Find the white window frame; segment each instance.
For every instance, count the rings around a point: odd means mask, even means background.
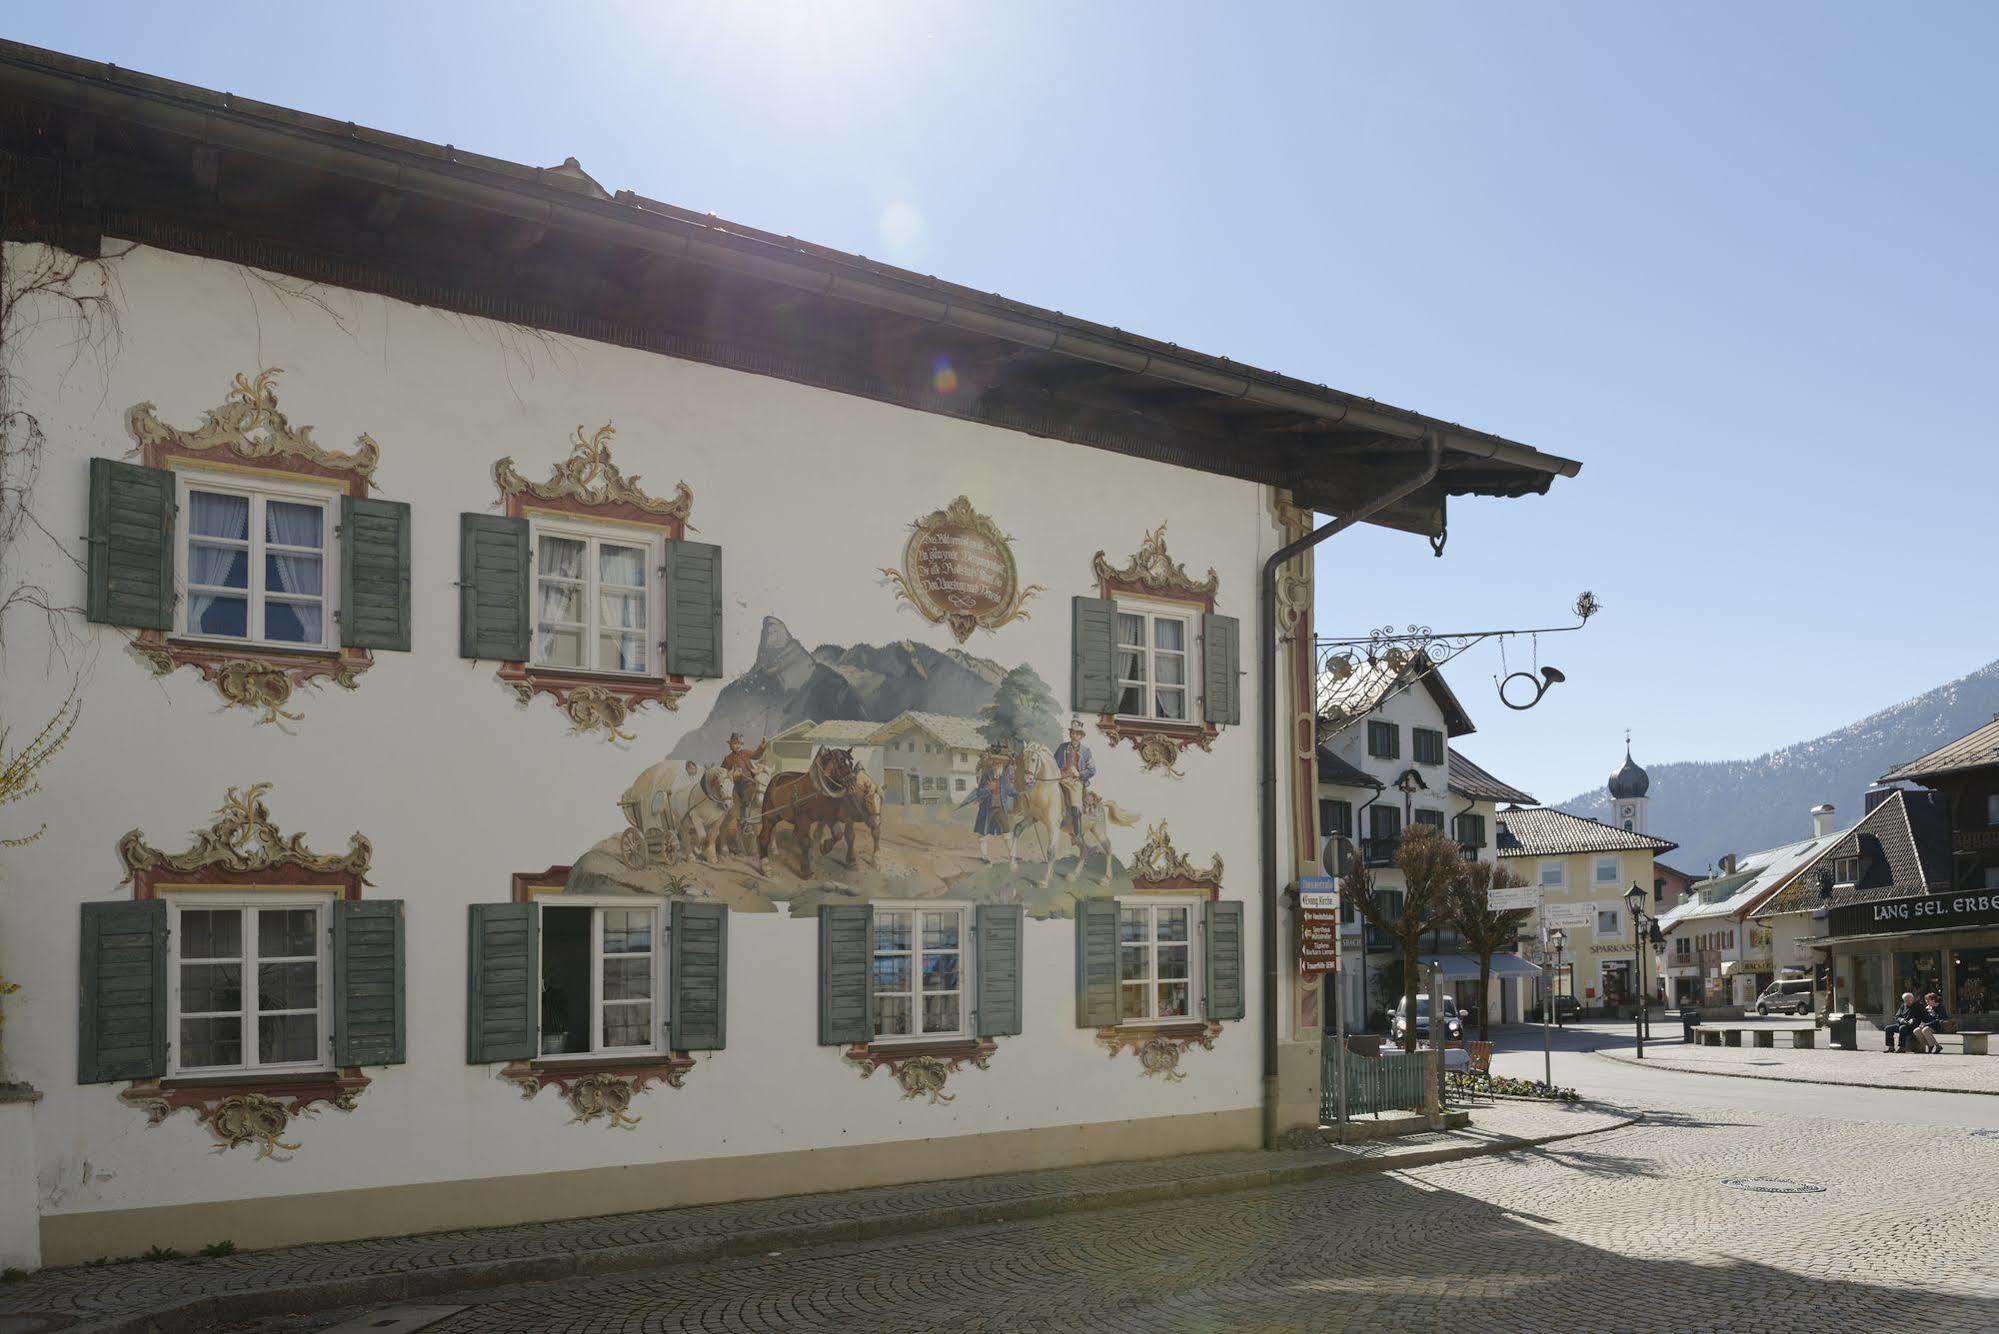
[[[1592,883],[1596,886],[1610,885],[1615,886],[1622,884],[1621,860],[1614,856],[1599,856],[1594,859],[1592,870]],[[1604,873],[1607,867],[1610,873],[1607,877]]]
[[[1553,889],[1566,890],[1566,864],[1561,861],[1544,861],[1538,862],[1536,882],[1538,887],[1543,890]],[[1547,875],[1551,869],[1554,873],[1554,877],[1551,881]]]
[[[574,672],[624,679],[664,680],[664,532],[646,528],[572,520],[531,514],[529,565],[530,636],[528,668],[539,671]],[[633,672],[597,665],[600,638],[607,628],[601,625],[599,545],[607,544],[643,549],[646,575],[646,671]],[[583,587],[585,665],[580,666],[544,661],[539,657],[542,626],[540,585],[544,577],[540,569],[540,547],[545,536],[585,543]]]
[[[538,951],[538,975],[535,986],[536,1062],[596,1061],[667,1054],[667,1036],[671,1019],[668,937],[670,926],[670,900],[649,896],[574,896],[563,894],[536,897],[538,928],[545,928],[545,913],[552,909],[591,909],[589,938],[591,957],[590,982],[589,1051],[541,1054],[543,1036],[541,1025],[543,991],[546,985],[546,951]],[[605,910],[650,911],[653,917],[652,950],[653,1014],[648,1046],[602,1047],[604,960],[602,914]],[[545,943],[547,937],[544,929],[539,938]]]
[[[1197,726],[1203,721],[1195,703],[1202,688],[1200,649],[1200,609],[1188,604],[1136,598],[1115,599],[1113,623],[1114,681],[1120,704],[1127,688],[1140,688],[1148,709],[1141,713],[1117,713],[1117,717],[1137,721],[1178,726]],[[1178,719],[1157,714],[1157,664],[1161,656],[1180,658],[1183,664],[1183,682],[1162,687],[1180,690],[1184,713]],[[1133,648],[1117,638],[1122,626],[1117,617],[1127,615],[1143,617],[1145,679],[1127,678],[1122,673],[1122,657]],[[1157,621],[1175,621],[1183,627],[1183,650],[1157,649],[1154,626]]]
[[[885,913],[906,913],[910,915],[910,949],[906,951],[881,951],[871,935],[869,954],[871,995],[906,995],[910,998],[912,1033],[889,1035],[873,1033],[870,1046],[890,1046],[960,1040],[972,1036],[974,994],[972,903],[931,900],[877,901],[873,906],[876,927]],[[944,955],[954,951],[924,949],[922,916],[926,913],[947,913],[958,917],[958,986],[955,991],[924,992],[923,965],[926,954]],[[925,995],[957,995],[959,999],[959,1023],[955,1029],[925,1030],[922,1001]],[[873,975],[876,959],[885,956],[910,958],[910,990],[883,993],[874,983]],[[875,1015],[870,1009],[870,1032],[874,1032]]]
[[[1592,904],[1593,922],[1593,932],[1597,939],[1623,939],[1625,924],[1625,911],[1622,905],[1607,908],[1599,904]],[[1613,921],[1612,929],[1607,931],[1603,929],[1605,915],[1610,915]]]
[[[1118,896],[1115,900],[1119,908],[1118,929],[1118,1025],[1126,1027],[1152,1027],[1203,1022],[1205,1013],[1204,980],[1201,967],[1204,943],[1201,933],[1205,926],[1202,899],[1194,896]],[[1157,954],[1160,944],[1157,938],[1157,909],[1176,908],[1187,911],[1187,1014],[1181,1015],[1129,1017],[1124,1014],[1124,995],[1127,984],[1145,983],[1148,988],[1148,1010],[1157,1010],[1160,987],[1173,979],[1161,980],[1157,975]],[[1124,969],[1123,911],[1131,907],[1148,909],[1148,977],[1127,979]]]
[[[1861,859],[1857,856],[1835,858],[1833,866],[1835,886],[1851,886],[1857,883]],[[1843,870],[1848,874],[1842,874]]]
[[[169,1057],[167,1078],[204,1079],[244,1075],[315,1073],[332,1070],[330,912],[338,891],[220,893],[206,890],[174,891],[166,888],[159,896],[168,904],[169,928],[167,969]],[[243,1062],[231,1066],[183,1065],[181,982],[181,963],[200,964],[206,960],[181,958],[182,929],[181,914],[187,910],[231,910],[243,912],[240,969]],[[258,1043],[257,1020],[263,1012],[257,1002],[255,909],[294,910],[310,908],[316,913],[314,933],[318,1001],[317,1018],[320,1058],[301,1062],[263,1062],[257,1059]],[[303,961],[287,955],[285,961]]]
[[[245,645],[306,652],[337,651],[340,641],[338,623],[341,554],[338,499],[343,492],[337,484],[318,485],[308,482],[195,468],[175,468],[177,515],[174,547],[176,592],[175,639],[204,644]],[[270,543],[265,539],[264,506],[270,500],[317,506],[322,510],[321,635],[317,642],[266,638],[264,632],[266,595],[264,558]],[[246,634],[241,637],[202,633],[191,626],[193,592],[189,580],[189,545],[195,541],[231,546],[229,539],[213,539],[193,533],[191,495],[195,491],[245,497],[250,505],[246,554],[248,580],[243,590],[207,590],[246,597]]]

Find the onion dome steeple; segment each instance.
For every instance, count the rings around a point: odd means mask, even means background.
[[[1614,800],[1645,798],[1649,789],[1649,775],[1641,766],[1637,765],[1631,756],[1629,740],[1627,736],[1627,752],[1623,765],[1609,778],[1608,785],[1609,793]]]

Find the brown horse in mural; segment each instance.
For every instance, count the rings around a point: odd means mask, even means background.
[[[821,854],[829,854],[837,841],[844,835],[847,863],[851,868],[856,862],[855,842],[857,825],[865,825],[871,834],[873,858],[878,864],[884,796],[881,788],[865,770],[856,770],[842,815],[827,829],[819,849]]]
[[[805,771],[776,774],[765,788],[758,837],[758,870],[761,875],[775,835],[783,824],[790,823],[798,840],[802,875],[812,875],[812,834],[816,825],[838,823],[848,806],[858,768],[851,749],[819,750]],[[852,840],[849,832],[849,860],[851,865]]]

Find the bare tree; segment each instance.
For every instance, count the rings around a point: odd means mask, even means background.
[[[1478,955],[1479,964],[1479,1040],[1489,1039],[1489,994],[1493,955],[1517,942],[1520,927],[1532,916],[1531,910],[1493,911],[1489,905],[1489,891],[1525,883],[1506,868],[1487,862],[1470,862],[1460,880],[1449,890],[1449,918],[1466,946]]]
[[[1417,824],[1405,831],[1394,857],[1405,883],[1401,891],[1376,886],[1365,865],[1354,865],[1343,881],[1343,890],[1369,924],[1396,940],[1402,957],[1404,982],[1402,1003],[1409,1008],[1403,1041],[1404,1051],[1414,1052],[1416,1044],[1414,997],[1420,989],[1419,956],[1423,936],[1450,924],[1451,886],[1465,877],[1467,867],[1458,846],[1429,825]],[[1432,998],[1432,1018],[1440,1014],[1441,998]]]

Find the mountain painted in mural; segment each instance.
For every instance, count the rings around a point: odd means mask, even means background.
[[[677,743],[671,757],[709,762],[724,753],[730,732],[740,732],[751,745],[798,722],[840,719],[886,722],[910,711],[974,718],[992,701],[1006,670],[999,664],[955,649],[943,650],[906,640],[878,646],[825,644],[808,650],[776,616],[765,616],[755,663],[721,689],[709,717]]]
[[[1810,833],[1809,809],[1822,802],[1833,802],[1842,828],[1861,818],[1863,792],[1883,773],[1991,721],[1999,711],[1999,661],[1821,737],[1738,761],[1650,763],[1650,831],[1682,844],[1666,861],[1699,875],[1724,854],[1756,851],[1799,839]],[[1601,788],[1559,804],[1572,813],[1608,820],[1609,799]]]

